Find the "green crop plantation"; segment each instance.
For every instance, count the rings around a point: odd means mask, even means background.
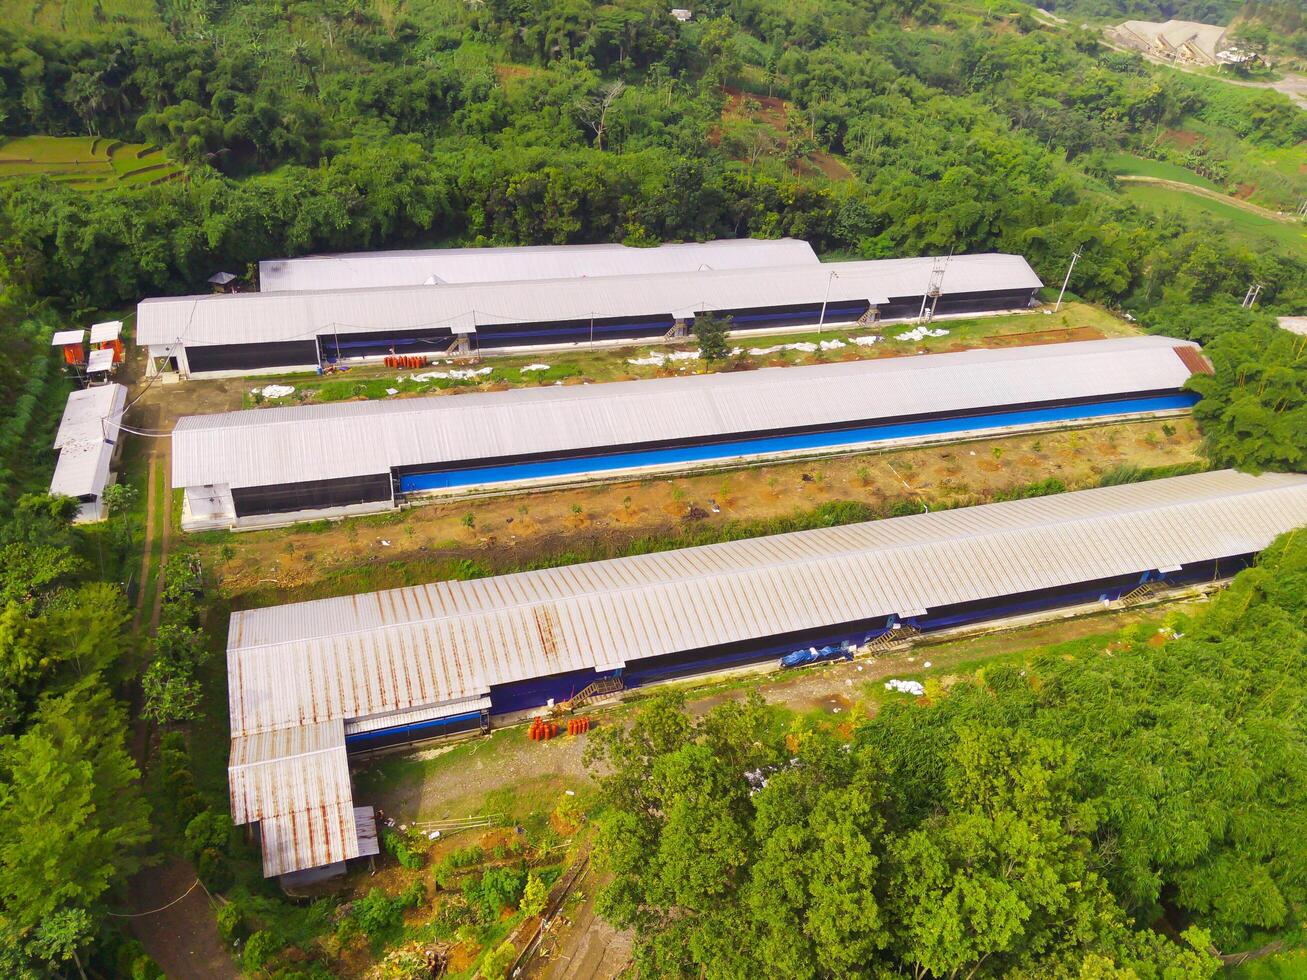
[[[89,38],[106,35],[128,27],[140,34],[158,33],[160,26],[158,7],[153,0],[99,0],[95,3],[84,0],[6,0],[0,7],[0,25],[54,32],[68,36]]]
[[[1122,188],[1125,195],[1140,206],[1164,216],[1179,214],[1189,223],[1212,218],[1219,222],[1230,238],[1241,240],[1250,247],[1263,247],[1271,243],[1301,258],[1307,256],[1307,224],[1276,221],[1234,206],[1167,187],[1151,185],[1128,185]]]
[[[177,178],[183,169],[156,147],[124,142],[101,137],[66,137],[28,136],[13,138],[0,145],[0,179],[44,175],[79,190],[93,190],[116,186],[136,186],[160,183]]]

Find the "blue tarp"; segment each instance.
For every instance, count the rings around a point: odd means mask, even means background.
[[[860,428],[627,452],[423,474],[410,474],[400,478],[400,492],[413,492],[554,477],[562,477],[649,466],[706,461],[799,450],[849,446],[888,440],[979,430],[1187,408],[1198,402],[1198,395],[1184,392],[1177,394],[1010,412],[1001,412],[908,423],[874,425]]]

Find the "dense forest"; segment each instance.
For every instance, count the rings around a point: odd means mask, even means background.
[[[825,727],[788,719],[758,699],[723,705],[696,722],[685,714],[675,694],[652,700],[629,729],[608,731],[594,758],[605,767],[603,849],[616,877],[600,898],[606,916],[636,930],[641,976],[832,976],[1202,978],[1216,972],[1215,952],[1298,922],[1307,893],[1301,870],[1307,866],[1307,733],[1299,710],[1307,691],[1307,537],[1283,538],[1197,618],[1177,618],[1163,630],[1127,630],[1103,649],[1101,639],[1055,647],[1028,663],[989,668],[953,686],[892,703],[843,739]]]
[[[1169,166],[1291,212],[1307,195],[1307,171],[1296,169],[1307,116],[1280,95],[1172,73],[1103,47],[1091,32],[1047,25],[1016,0],[707,0],[682,24],[660,3],[485,0],[162,0],[156,5],[64,2],[68,29],[51,29],[23,4],[0,9],[0,133],[150,142],[185,168],[181,179],[88,191],[51,176],[0,179],[0,387],[12,393],[0,436],[0,962],[6,976],[68,975],[89,962],[102,975],[151,975],[112,920],[149,834],[123,705],[147,659],[160,664],[143,695],[159,719],[187,718],[199,694],[192,669],[204,653],[194,602],[170,591],[161,636],[138,640],[122,589],[132,538],[130,500],[100,532],[71,531],[63,506],[18,490],[37,485],[66,385],[50,355],[49,332],[99,312],[124,311],[144,295],[202,290],[209,274],[282,254],[440,243],[517,244],[796,235],[828,255],[874,257],[989,250],[1020,252],[1053,284],[1079,250],[1072,293],[1134,316],[1147,329],[1204,343],[1217,373],[1193,380],[1210,461],[1255,470],[1307,467],[1307,344],[1275,327],[1273,314],[1307,310],[1307,253],[1196,213],[1151,211],[1122,193],[1119,158]],[[611,747],[610,830],[607,858],[617,874],[603,901],[613,920],[641,927],[640,961],[648,974],[836,976],[870,962],[884,975],[1211,976],[1211,948],[1231,949],[1303,918],[1304,629],[1307,553],[1302,538],[1282,544],[1197,621],[1175,624],[1163,658],[1139,635],[983,674],[919,705],[893,707],[843,741],[816,728],[783,729],[774,713],[754,703],[694,722],[661,701]],[[187,782],[185,754],[173,741],[155,765],[169,824],[206,881],[220,883],[231,830]],[[1230,19],[1233,2],[1049,1],[1061,13]],[[768,776],[756,795],[737,775],[747,770]],[[1255,311],[1239,305],[1251,283],[1263,286]]]

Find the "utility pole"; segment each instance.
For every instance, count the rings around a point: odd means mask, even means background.
[[[1261,283],[1257,282],[1253,282],[1249,287],[1241,306],[1246,309],[1251,309],[1257,300],[1263,287]]]
[[[824,320],[831,287],[833,280],[837,275],[835,271],[831,270],[828,279],[819,319],[818,331],[820,337],[824,326]]]
[[[1082,254],[1079,250],[1073,252],[1063,284],[1059,293],[1059,297],[1055,306],[1055,313],[1059,311],[1075,265]]]

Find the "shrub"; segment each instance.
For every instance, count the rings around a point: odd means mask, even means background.
[[[493,923],[505,908],[516,906],[522,897],[526,881],[526,871],[506,868],[491,868],[478,878],[472,879],[465,883],[463,888],[465,899],[476,909],[479,919],[484,923]]]
[[[529,873],[526,882],[520,904],[520,909],[525,916],[539,916],[544,910],[547,903],[549,890],[539,876],[534,873]]]
[[[221,905],[218,910],[216,917],[219,933],[226,942],[232,943],[244,938],[248,933],[242,908],[237,902],[232,901]]]
[[[404,910],[418,906],[425,894],[422,882],[415,882],[400,895],[392,898],[379,888],[372,888],[365,897],[354,904],[351,914],[354,921],[364,934],[376,945],[393,938],[402,926]]]
[[[501,945],[483,959],[479,972],[483,980],[503,980],[517,957],[517,951],[510,940],[506,939]]]
[[[226,851],[230,844],[233,831],[233,823],[231,817],[224,813],[207,808],[190,820],[186,827],[185,832],[188,854],[195,861],[199,854],[207,849]]]
[[[251,935],[246,943],[241,960],[243,969],[248,972],[254,972],[261,968],[286,945],[272,930],[261,930]]]
[[[358,926],[369,939],[376,941],[397,930],[402,922],[403,908],[401,904],[393,900],[379,888],[373,887],[366,896],[355,903],[351,913]]]
[[[424,856],[410,846],[410,842],[401,834],[389,828],[382,828],[381,835],[381,841],[383,849],[397,860],[404,868],[416,870],[423,866]]]

